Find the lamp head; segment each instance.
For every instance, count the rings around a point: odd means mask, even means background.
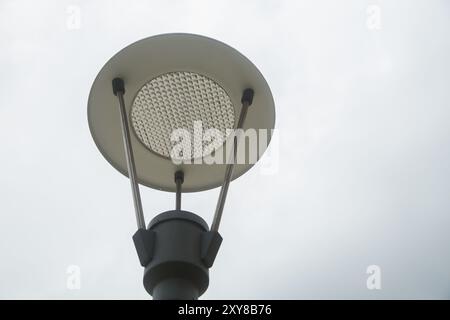
[[[122,91],[130,128],[138,183],[149,187],[166,191],[176,191],[173,179],[175,171],[183,171],[185,176],[182,192],[192,192],[210,189],[221,185],[230,151],[225,148],[232,136],[228,131],[237,125],[242,99],[248,99],[253,106],[249,109],[243,129],[267,129],[267,145],[275,122],[274,103],[270,89],[261,73],[246,57],[224,43],[202,36],[190,34],[164,34],[143,39],[128,46],[112,57],[99,72],[92,86],[88,101],[88,118],[91,134],[98,148],[111,165],[128,177],[127,165],[122,143],[119,112],[115,107],[117,103],[115,93]],[[251,168],[254,163],[236,164],[232,178],[240,176]],[[211,128],[216,133],[221,133],[222,139],[211,138]],[[261,144],[257,154],[258,160],[267,146]],[[114,96],[111,92],[111,81],[116,78],[124,80],[113,83]],[[216,159],[213,164],[204,162],[207,157]],[[245,155],[253,152],[246,143]],[[181,139],[177,133],[188,135],[189,139]],[[242,96],[246,88],[252,88],[254,96],[249,91]]]

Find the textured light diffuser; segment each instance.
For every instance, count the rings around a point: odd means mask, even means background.
[[[216,82],[202,75],[191,72],[170,72],[154,78],[141,88],[134,99],[131,111],[131,123],[138,138],[147,148],[160,155],[170,157],[174,143],[170,141],[172,132],[177,129],[186,129],[191,135],[191,154],[183,155],[183,158],[194,158],[194,147],[200,147],[193,144],[194,122],[201,121],[203,130],[214,128],[220,131],[225,138],[226,129],[233,129],[235,121],[234,108],[229,96]],[[207,150],[211,151],[221,146],[224,141],[215,140],[208,142],[200,142],[203,148],[207,146]],[[208,155],[203,152],[202,156]]]

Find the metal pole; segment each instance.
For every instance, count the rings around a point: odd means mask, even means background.
[[[226,167],[224,179],[219,196],[213,220],[211,227],[211,231],[218,231],[229,186],[233,173],[237,155],[237,147],[238,137],[239,131],[234,135],[233,144],[233,151],[231,155],[230,154],[231,161],[228,162]],[[241,100],[242,106],[236,130],[242,129],[247,114],[248,108],[252,103],[254,93],[252,89],[245,89]]]
[[[176,210],[181,210],[181,194],[182,190],[181,187],[184,181],[184,175],[183,171],[177,171],[175,174],[176,192]]]
[[[178,180],[177,182],[176,187],[177,188],[176,193],[176,210],[181,210],[181,184]]]
[[[126,157],[128,172],[129,177],[131,185],[134,204],[136,218],[137,224],[138,229],[146,229],[141,200],[139,188],[137,181],[134,157],[132,147],[126,110],[123,96],[125,92],[124,81],[120,78],[116,78],[112,81],[113,93],[118,97],[121,119],[121,123],[123,140]]]

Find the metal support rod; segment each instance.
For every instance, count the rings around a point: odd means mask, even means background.
[[[137,181],[134,157],[133,152],[130,136],[130,133],[125,105],[123,96],[125,92],[124,82],[121,78],[116,78],[112,81],[113,93],[118,97],[121,118],[121,122],[123,141],[126,157],[128,172],[129,177],[131,185],[134,204],[136,218],[137,224],[138,229],[146,229],[141,200],[139,188]]]
[[[252,103],[254,93],[252,89],[245,89],[241,100],[242,106],[237,126],[235,129],[238,131],[234,133],[233,146],[233,151],[230,156],[231,161],[228,161],[226,166],[224,180],[220,192],[213,220],[211,227],[211,231],[218,231],[224,207],[226,199],[229,186],[233,173],[236,162],[237,154],[237,146],[239,131],[239,129],[242,129],[247,114],[248,108]]]
[[[177,171],[175,174],[176,192],[176,210],[181,210],[181,195],[182,191],[181,187],[184,181],[184,175],[183,171]]]

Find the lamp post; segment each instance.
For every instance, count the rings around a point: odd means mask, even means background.
[[[138,229],[133,237],[139,260],[144,269],[144,288],[156,299],[198,299],[206,290],[209,283],[209,270],[212,266],[223,239],[218,231],[230,182],[250,169],[254,162],[237,163],[238,143],[242,142],[237,133],[230,134],[224,129],[259,129],[270,130],[274,127],[275,115],[273,99],[266,81],[254,65],[236,50],[216,40],[192,34],[165,34],[144,39],[130,45],[111,58],[100,71],[92,86],[88,103],[88,120],[92,136],[102,154],[116,168],[130,179]],[[182,158],[184,162],[174,161],[173,146],[180,141],[173,140],[174,130],[183,129],[189,132],[195,131],[196,120],[208,127],[225,133],[224,140],[210,140],[208,152],[198,153],[183,149]],[[181,192],[195,192],[221,186],[219,197],[211,227],[198,215],[181,209]],[[160,190],[175,192],[175,210],[164,212],[154,217],[146,227],[139,189],[139,183]],[[225,161],[211,164],[190,160],[201,160],[213,153],[222,154]],[[249,153],[252,146],[243,144],[244,155]],[[259,143],[258,158],[267,147]],[[225,147],[231,141],[231,151]],[[193,145],[188,138],[188,146]]]

